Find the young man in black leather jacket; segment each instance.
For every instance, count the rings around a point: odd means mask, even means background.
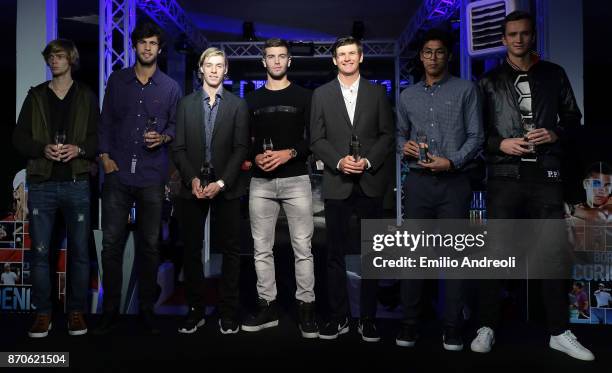
[[[576,102],[569,80],[563,68],[553,63],[541,60],[532,51],[535,35],[535,21],[529,13],[518,11],[508,14],[503,23],[503,41],[508,53],[505,62],[486,74],[480,82],[483,99],[488,175],[488,217],[492,219],[562,219],[564,215],[563,204],[563,192],[560,169],[562,147],[561,143],[570,128],[580,125],[581,113]],[[548,330],[551,334],[549,346],[580,360],[594,360],[594,355],[580,344],[568,328],[568,298],[564,280],[542,280],[542,297],[546,313]],[[480,307],[481,327],[471,346],[474,352],[489,352],[494,342],[494,330],[498,323],[500,311],[500,283],[494,280],[481,282]]]

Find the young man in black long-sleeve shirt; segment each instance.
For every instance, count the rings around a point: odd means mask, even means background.
[[[95,155],[97,140],[97,125],[99,118],[99,111],[95,96],[88,88],[72,79],[72,71],[78,67],[79,54],[72,40],[58,39],[48,43],[42,54],[54,78],[30,89],[22,107],[13,136],[13,144],[17,151],[28,158],[27,179],[29,194],[28,206],[30,213],[30,233],[32,240],[32,303],[36,308],[35,320],[28,334],[33,338],[45,338],[52,326],[51,319],[52,304],[49,259],[49,249],[56,212],[61,211],[67,224],[68,256],[70,270],[67,308],[69,312],[68,321],[68,334],[73,335],[87,334],[87,327],[83,316],[87,303],[87,291],[89,276],[88,244],[90,224],[89,161]]]
[[[249,204],[251,228],[254,241],[254,257],[257,276],[258,312],[242,324],[242,331],[256,331],[279,325],[275,302],[277,293],[275,279],[273,250],[276,220],[282,205],[287,218],[295,257],[296,292],[299,308],[301,334],[305,338],[318,338],[318,331],[314,315],[314,270],[311,243],[313,232],[312,197],[310,180],[305,162],[310,152],[305,132],[308,127],[307,119],[310,112],[311,92],[290,82],[286,76],[291,59],[287,42],[280,39],[269,39],[263,49],[263,64],[267,71],[267,81],[265,86],[247,95],[246,99],[252,115],[251,130],[254,140],[252,151],[255,167],[250,186]]]

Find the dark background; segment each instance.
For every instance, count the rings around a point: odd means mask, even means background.
[[[583,4],[584,43],[584,126],[573,135],[566,167],[566,181],[582,177],[582,170],[590,163],[597,160],[611,161],[611,130],[608,89],[612,86],[612,50],[605,35],[609,32],[609,24],[612,19],[612,3],[586,0]],[[3,96],[0,114],[0,156],[2,160],[2,170],[0,174],[0,216],[5,216],[11,208],[13,175],[26,164],[13,150],[10,141],[13,127],[16,122],[14,111],[15,105],[15,58],[16,0],[2,0],[0,15],[0,31],[4,38],[3,48],[5,52],[4,57],[0,59],[0,71],[6,72],[3,81],[7,90]],[[81,69],[73,75],[88,84],[94,92],[98,93],[98,25],[66,19],[76,16],[98,14],[98,1],[61,0],[58,5],[58,30],[60,36],[74,40],[78,47],[81,57]],[[296,59],[292,67],[292,79],[298,83],[313,88],[330,79],[333,74],[328,60],[305,61]],[[364,76],[373,79],[393,79],[393,61],[381,59],[371,59],[364,64]],[[258,61],[232,62],[231,78],[263,79],[265,74]],[[401,30],[400,23],[386,18],[370,27],[373,22],[366,22],[366,39],[373,36],[382,37],[397,36]],[[214,31],[204,32],[212,40],[236,40],[240,37]],[[580,199],[580,188],[573,182],[568,184],[568,200]],[[394,6],[405,15],[406,25],[415,6],[401,5]],[[321,29],[328,33],[332,30],[333,20],[323,17]],[[188,4],[186,10],[190,5],[197,11],[202,11],[196,5]],[[163,70],[166,58],[162,57],[160,63]],[[450,69],[457,72],[458,66],[454,65]],[[344,27],[350,30],[350,21]],[[388,0],[386,5],[393,6]]]

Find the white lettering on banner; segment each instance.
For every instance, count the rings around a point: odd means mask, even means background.
[[[577,280],[598,281],[612,281],[612,265],[606,264],[574,264],[573,274],[572,278]]]
[[[31,309],[30,305],[31,287],[7,286],[2,286],[0,292],[0,309],[3,311],[28,311]]]

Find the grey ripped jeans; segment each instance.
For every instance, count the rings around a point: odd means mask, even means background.
[[[308,175],[292,177],[271,179],[257,178],[251,178],[249,203],[250,221],[254,245],[254,258],[257,277],[257,290],[260,298],[270,301],[276,299],[277,292],[275,274],[273,251],[276,224],[281,205],[283,207],[288,223],[295,260],[296,292],[296,299],[305,302],[311,302],[315,300],[314,289],[314,269],[311,243],[314,227],[313,223],[312,196],[310,180]]]

